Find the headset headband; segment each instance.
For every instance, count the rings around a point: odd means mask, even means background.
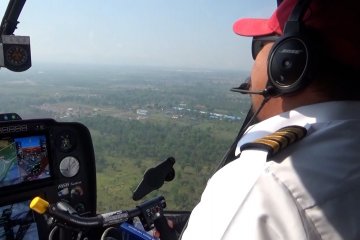
[[[293,34],[301,32],[302,21],[302,17],[303,17],[309,5],[311,0],[299,0],[297,4],[295,6],[288,20],[285,25],[284,30],[284,35],[291,34]]]

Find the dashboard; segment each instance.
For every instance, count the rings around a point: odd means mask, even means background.
[[[29,203],[34,197],[39,196],[52,203],[62,200],[68,203],[82,216],[94,216],[96,212],[96,173],[94,152],[90,133],[83,124],[71,122],[58,122],[52,119],[43,119],[21,120],[15,117],[10,121],[6,119],[0,122],[0,239],[47,239],[50,231],[45,219],[29,209]]]

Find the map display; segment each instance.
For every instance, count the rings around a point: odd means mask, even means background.
[[[50,177],[48,154],[45,135],[41,135],[39,136],[35,136],[4,139],[0,139],[0,187],[8,186]]]

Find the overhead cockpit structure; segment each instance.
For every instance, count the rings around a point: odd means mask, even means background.
[[[12,71],[19,72],[25,71],[31,67],[30,36],[20,36],[14,35],[14,31],[16,30],[18,22],[18,18],[24,5],[27,0],[10,0],[9,4],[7,8],[1,23],[0,30],[1,35],[0,40],[0,67],[4,67]]]

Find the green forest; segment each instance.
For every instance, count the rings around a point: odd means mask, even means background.
[[[165,184],[163,189],[155,193],[164,195],[170,207],[178,209],[187,209],[195,204],[208,178],[233,140],[233,134],[239,126],[235,123],[224,122],[217,126],[213,123],[207,126],[179,124],[175,122],[158,123],[121,120],[109,117],[81,118],[79,120],[91,129],[95,148],[98,177],[98,195],[103,197],[98,202],[99,211],[121,208],[125,204],[131,206],[131,200],[132,192],[140,181],[145,170],[153,166],[171,156],[176,159],[175,170],[176,176],[173,181]],[[109,182],[115,181],[111,176],[115,176],[115,180],[119,185],[109,188]]]

